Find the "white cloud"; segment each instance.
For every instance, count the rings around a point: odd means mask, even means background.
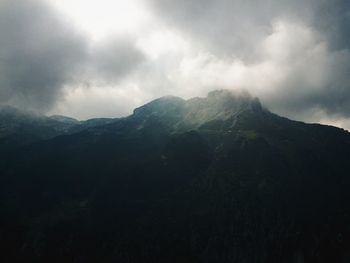
[[[124,35],[129,33],[136,34],[144,29],[145,24],[149,23],[151,19],[151,15],[146,6],[143,0],[131,0],[127,1],[123,0],[101,0],[97,1],[91,0],[88,1],[84,0],[46,0],[50,3],[73,21],[76,25],[89,34],[91,38],[98,41],[111,35]]]
[[[140,88],[134,84],[129,84],[121,86],[115,86],[105,87],[102,89],[98,87],[81,86],[75,87],[65,87],[64,91],[65,95],[65,99],[59,102],[53,110],[48,113],[49,115],[56,114],[71,116],[82,120],[97,117],[122,117],[131,114],[133,109],[143,103],[147,98]]]

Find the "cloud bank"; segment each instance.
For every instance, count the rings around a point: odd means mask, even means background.
[[[280,1],[274,0],[264,1],[252,0],[248,1],[236,0],[201,1],[197,0],[184,1],[161,1],[153,0],[152,4],[159,15],[163,16],[168,25],[173,27],[189,36],[196,45],[207,51],[210,55],[197,59],[197,79],[204,75],[209,76],[215,72],[219,74],[211,79],[218,79],[219,86],[231,86],[241,88],[246,88],[261,98],[272,109],[287,115],[312,119],[314,113],[321,113],[331,116],[348,118],[350,113],[350,56],[349,51],[350,5],[349,1],[316,1],[312,0],[300,1]]]
[[[0,102],[44,112],[60,113],[82,118],[101,116],[119,116],[129,114],[134,107],[159,96],[170,94],[186,97],[203,96],[210,90],[222,88],[234,89],[246,89],[260,98],[267,107],[280,114],[307,121],[329,123],[350,129],[350,2],[343,0],[298,0],[294,1],[280,0],[257,1],[227,0],[133,0],[133,8],[139,6],[147,16],[133,31],[129,25],[127,33],[119,34],[113,31],[98,40],[74,24],[71,17],[57,10],[52,0],[5,0],[0,5]],[[123,8],[123,3],[116,1],[113,5]]]
[[[72,25],[69,20],[65,19],[48,4],[42,1],[28,0],[4,0],[0,4],[0,103],[10,104],[21,108],[42,112],[49,110],[60,101],[65,99],[64,87],[97,82],[100,83],[118,79],[132,70],[133,66],[141,62],[143,57],[132,45],[132,41],[126,38],[118,39],[109,39],[102,43],[90,43],[89,38]]]

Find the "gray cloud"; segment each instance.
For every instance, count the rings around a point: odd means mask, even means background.
[[[350,44],[349,32],[350,24],[350,2],[343,0],[328,1],[324,0],[298,0],[294,1],[278,0],[259,1],[255,0],[204,0],[181,0],[177,1],[165,0],[150,0],[154,9],[164,20],[170,26],[192,38],[198,47],[210,52],[219,59],[242,63],[240,69],[247,73],[248,80],[239,83],[261,97],[272,110],[296,118],[301,117],[307,120],[311,120],[312,116],[305,113],[317,110],[332,116],[350,117],[350,56],[349,52]],[[268,67],[273,68],[264,77],[272,80],[267,82],[271,87],[259,88],[259,82],[249,77],[260,76],[259,80],[263,79],[262,74]],[[233,85],[238,84],[233,81]]]
[[[88,38],[73,27],[71,21],[66,21],[62,15],[55,12],[52,7],[42,1],[32,0],[5,0],[0,2],[0,103],[11,104],[15,106],[36,111],[47,111],[63,97],[62,93],[64,85],[71,85],[75,82],[88,82],[92,79],[108,77],[109,80],[114,81],[131,71],[134,65],[139,63],[142,59],[142,55],[127,40],[115,41],[115,40],[91,47]]]
[[[323,1],[319,2],[315,0],[314,3],[315,6],[313,24],[318,30],[325,34],[329,44],[330,48],[337,50],[349,49],[350,45],[350,37],[349,33],[350,23],[350,2],[346,0]]]
[[[68,25],[58,19],[56,15],[45,5],[36,1],[6,0],[0,4],[0,92],[0,101],[11,103],[17,106],[30,108],[36,110],[46,110],[55,102],[60,93],[61,85],[69,79],[76,66],[84,60],[86,45],[83,38],[70,29]]]
[[[108,84],[113,83],[117,81],[122,77],[135,70],[139,64],[140,64],[146,59],[143,53],[139,50],[137,48],[134,43],[135,39],[126,36],[124,37],[112,38],[91,47],[89,54],[89,58],[88,69],[87,73],[103,84]]]
[[[309,14],[310,6],[310,1],[303,1],[302,6],[295,3],[302,1],[272,0],[265,1],[253,0],[219,0],[215,1],[211,0],[182,0],[178,1],[164,0],[150,0],[157,13],[162,16],[169,24],[178,28],[197,40],[211,50],[219,55],[249,58],[255,51],[257,45],[265,36],[271,32],[271,22],[274,18],[284,16],[294,16],[295,18]]]
[[[343,0],[263,0],[143,0],[151,12],[151,20],[129,35],[113,37],[113,31],[101,41],[92,41],[90,37],[81,33],[64,15],[56,13],[49,0],[2,0],[0,6],[0,102],[34,110],[57,112],[84,118],[91,116],[128,114],[132,108],[161,95],[170,94],[187,97],[203,95],[210,90],[220,88],[243,88],[258,96],[273,111],[294,118],[310,121],[325,121],[337,123],[350,123],[350,18],[350,2]]]
[[[271,23],[274,19],[281,18],[286,18],[290,20],[301,21],[318,29],[327,36],[327,39],[332,47],[339,49],[348,48],[350,39],[348,32],[350,24],[350,2],[345,0],[336,0],[332,1],[322,0],[269,0],[265,1],[257,0],[187,0],[181,0],[177,1],[167,0],[149,0],[155,10],[171,25],[181,29],[191,35],[197,37],[200,41],[204,41],[207,46],[218,52],[223,52],[239,56],[244,51],[251,53],[265,36],[271,32]]]

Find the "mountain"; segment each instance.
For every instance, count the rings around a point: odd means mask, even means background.
[[[0,237],[2,262],[243,262],[348,262],[350,258],[350,176],[350,132],[334,127],[293,121],[272,113],[262,106],[258,99],[246,94],[220,90],[209,93],[207,97],[186,100],[176,97],[162,97],[134,110],[133,115],[98,125],[87,125],[82,129],[26,144],[6,154],[0,161]],[[69,119],[57,118],[66,123],[76,123]]]
[[[68,134],[83,130],[88,127],[93,127],[113,122],[116,119],[108,119],[104,118],[100,119],[95,119],[84,121],[79,121],[75,119],[63,116],[56,115],[48,117],[30,112],[26,112],[9,106],[0,107],[0,154],[34,142],[48,139],[56,137],[60,135]]]

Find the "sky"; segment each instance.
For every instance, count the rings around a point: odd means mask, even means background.
[[[80,119],[99,117],[119,117],[131,114],[134,108],[160,96],[172,95],[188,98],[205,95],[214,89],[247,90],[273,112],[293,119],[335,125],[350,130],[350,1],[343,0],[148,0],[0,0],[0,104],[6,104],[40,113],[68,115]]]

